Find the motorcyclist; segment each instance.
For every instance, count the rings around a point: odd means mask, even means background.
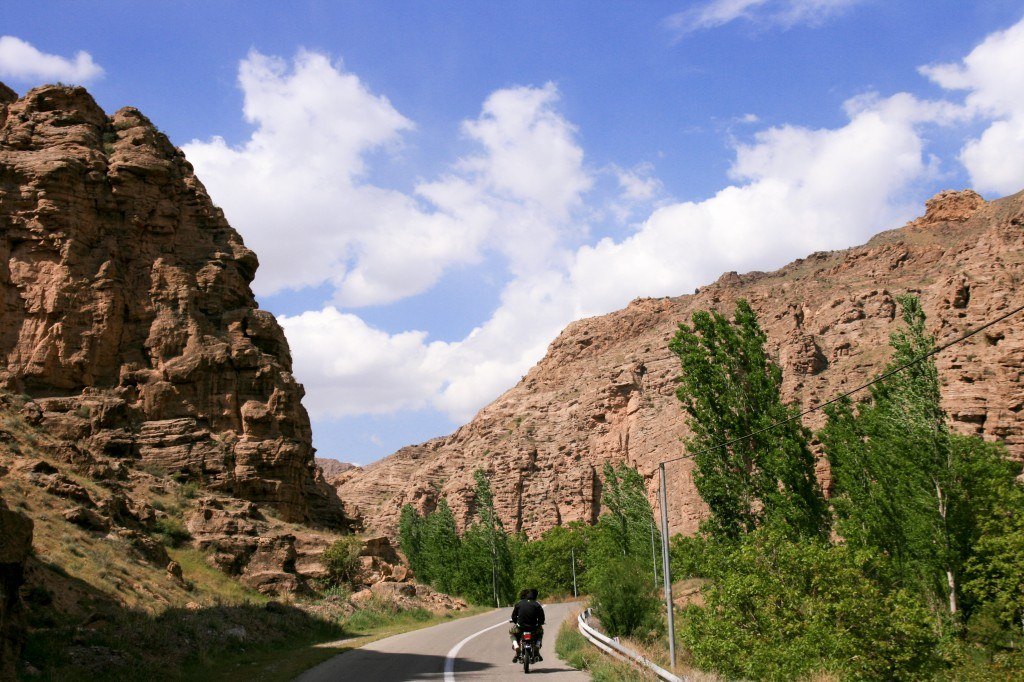
[[[535,650],[539,661],[543,660],[540,654],[541,643],[543,636],[543,626],[545,622],[545,614],[543,608],[537,601],[538,591],[531,588],[523,590],[520,594],[520,599],[514,606],[510,620],[514,625],[512,629],[515,653],[512,663],[518,663],[520,659],[521,645],[521,634],[525,628],[534,633]]]

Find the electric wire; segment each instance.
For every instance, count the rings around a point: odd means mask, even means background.
[[[807,415],[820,410],[886,379],[926,359],[939,353],[1024,310],[1024,305],[1022,305],[979,327],[929,351],[857,387],[816,406],[805,410],[788,418],[776,422],[753,432],[695,452],[686,454],[659,462],[659,466],[686,459],[715,450],[726,447],[762,434],[787,423],[800,419]]]

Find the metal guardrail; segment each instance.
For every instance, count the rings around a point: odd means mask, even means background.
[[[577,620],[580,633],[602,651],[616,658],[636,663],[654,672],[659,678],[668,682],[688,682],[688,678],[677,676],[665,670],[656,664],[637,653],[623,646],[618,642],[599,632],[588,623],[592,610],[588,608],[579,615]]]

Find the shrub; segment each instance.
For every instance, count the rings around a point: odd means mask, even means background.
[[[943,633],[928,606],[906,589],[894,590],[873,576],[890,573],[883,559],[873,554],[815,539],[792,541],[779,529],[763,528],[745,538],[730,552],[722,552],[706,595],[706,606],[688,606],[682,613],[681,639],[692,653],[696,665],[733,678],[756,679],[802,679],[824,672],[846,679],[912,679],[932,675],[943,663],[935,649]]]
[[[328,573],[332,584],[339,586],[353,583],[358,576],[359,564],[358,558],[362,547],[362,542],[357,536],[343,536],[323,551],[322,559],[324,566]]]
[[[594,587],[594,596],[598,615],[603,626],[611,636],[630,636],[646,627],[652,627],[658,619],[659,603],[653,591],[651,578],[646,568],[629,557],[612,561],[602,568],[591,568],[592,572],[599,571],[592,583]]]
[[[171,547],[177,547],[192,538],[181,520],[176,517],[170,516],[165,517],[158,518],[155,523],[155,529],[157,534],[163,543]]]

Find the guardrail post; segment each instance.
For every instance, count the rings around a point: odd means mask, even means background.
[[[670,567],[668,515],[667,504],[667,490],[665,464],[661,463],[659,467],[660,471],[660,501],[662,528],[662,556],[664,587],[664,593],[667,613],[668,635],[671,668],[675,669],[676,664],[674,617],[674,608],[672,596],[672,589]]]

